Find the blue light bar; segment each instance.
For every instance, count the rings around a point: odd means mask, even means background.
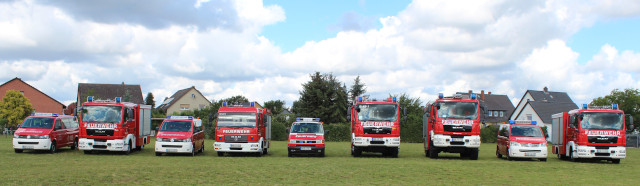
[[[537,125],[537,121],[531,121],[532,126],[533,125]]]
[[[583,109],[587,109],[588,108],[588,104],[583,104]]]
[[[255,106],[255,102],[251,102],[250,104],[252,108],[253,107]]]
[[[228,103],[227,102],[223,102],[223,107],[227,107]]]
[[[94,98],[93,96],[88,96],[87,98],[87,102],[93,102]]]
[[[475,93],[471,93],[471,99],[477,99],[477,95]]]
[[[182,119],[193,120],[193,116],[167,116],[167,119]]]
[[[438,96],[439,99],[445,98],[444,97],[443,93],[439,93]]]
[[[302,119],[298,117],[297,119],[296,117],[296,121],[301,121]]]
[[[612,109],[617,110],[618,108],[618,104],[612,104]]]
[[[120,103],[122,98],[121,97],[117,97],[115,98],[116,102],[116,103]]]
[[[363,100],[363,98],[362,97],[358,97],[358,102],[362,102]]]
[[[509,124],[515,124],[515,121],[513,120],[509,120]]]
[[[314,120],[319,122],[320,120],[320,118],[314,118]]]
[[[397,98],[395,97],[392,98],[393,102],[397,102]]]
[[[33,112],[35,113],[31,113],[31,116],[50,116],[57,117],[58,115],[58,113],[37,113]]]

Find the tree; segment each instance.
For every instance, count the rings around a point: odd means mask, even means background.
[[[124,95],[123,96],[122,101],[125,102],[130,102],[132,98],[132,96],[129,91],[130,90],[126,90]]]
[[[604,106],[614,104],[618,104],[619,109],[623,110],[625,114],[630,114],[634,119],[634,126],[638,127],[638,120],[640,120],[640,90],[628,88],[623,91],[616,89],[612,90],[610,94],[603,97],[594,98],[590,105],[596,106]],[[631,124],[630,122],[626,122],[626,126],[628,130]]]
[[[145,100],[145,105],[151,105],[152,108],[155,108],[155,103],[153,94],[150,92],[149,92],[146,97]]]
[[[293,109],[297,116],[304,117],[317,117],[328,123],[333,123],[346,122],[347,104],[347,93],[346,86],[337,80],[336,77],[331,74],[320,74],[320,72],[310,75],[311,80],[308,82],[303,84],[303,90],[299,92],[300,94],[300,99],[293,104],[294,108]]]
[[[265,102],[264,103],[264,108],[265,108],[269,109],[274,116],[277,115],[278,115],[283,112],[285,108],[284,106],[286,103],[285,101],[281,100],[273,100]]]
[[[366,88],[364,83],[361,83],[360,78],[358,75],[354,80],[354,82],[349,91],[350,100],[348,100],[352,102],[357,99],[355,98],[357,97],[365,93],[366,93]]]
[[[402,140],[406,142],[422,142],[422,116],[423,112],[421,106],[422,103],[419,98],[413,98],[405,93],[404,94],[392,96],[397,98],[398,102],[401,108],[400,112],[401,116],[400,118],[401,136]],[[406,110],[406,121],[403,116]]]
[[[0,118],[7,120],[7,126],[15,126],[25,118],[30,115],[31,112],[33,112],[33,108],[28,98],[27,98],[18,91],[14,90],[8,90],[5,96],[0,103]]]
[[[237,104],[246,103],[250,101],[245,97],[241,95],[237,95],[232,97],[219,100],[218,102],[222,104],[224,102],[226,102],[230,104]]]

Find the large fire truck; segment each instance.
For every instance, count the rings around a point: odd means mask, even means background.
[[[81,108],[82,112],[81,117],[78,148],[86,154],[90,154],[94,151],[120,151],[129,154],[133,149],[140,150],[150,142],[151,105],[143,105],[126,102],[122,102],[120,97],[116,97],[115,100],[94,100],[93,96],[89,96]]]
[[[361,156],[362,152],[382,152],[384,156],[398,157],[400,141],[400,106],[397,102],[397,98],[395,97],[380,101],[373,99],[358,97],[354,104],[349,107],[347,118],[351,121],[351,152],[352,156],[357,157]]]
[[[559,159],[569,159],[573,161],[584,159],[609,160],[616,164],[620,163],[620,160],[626,157],[625,117],[624,112],[618,109],[618,105],[614,104],[610,106],[589,106],[585,103],[581,109],[577,109],[552,115],[552,153],[557,154]],[[629,122],[633,123],[633,118],[630,116]],[[634,128],[632,124],[630,128]]]
[[[475,93],[468,96],[457,94],[452,97],[445,97],[441,92],[437,100],[426,105],[425,112],[423,116],[423,131],[424,147],[426,156],[432,158],[437,158],[439,152],[460,153],[460,157],[468,157],[473,160],[478,160],[479,147],[481,143],[480,137],[481,107]]]
[[[268,109],[256,107],[255,102],[251,102],[247,104],[233,105],[229,105],[225,101],[222,106],[218,111],[216,115],[217,119],[215,131],[215,137],[214,150],[217,151],[218,156],[224,156],[224,153],[254,153],[260,156],[267,154],[270,146],[271,134],[271,113]]]

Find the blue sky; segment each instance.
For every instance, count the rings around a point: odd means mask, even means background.
[[[608,44],[614,46],[620,51],[627,50],[640,51],[640,18],[637,17],[633,18],[629,18],[601,21],[597,22],[591,27],[581,29],[567,41],[567,45],[580,54],[578,61],[581,63],[585,63],[599,51],[602,45]]]

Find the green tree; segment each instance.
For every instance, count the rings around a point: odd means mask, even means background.
[[[294,108],[293,109],[297,116],[304,117],[316,117],[321,118],[321,120],[327,123],[333,123],[346,122],[347,100],[347,93],[346,86],[337,80],[336,77],[331,74],[320,74],[320,72],[310,75],[311,80],[308,82],[303,84],[303,89],[300,93],[300,99],[293,104]]]
[[[125,90],[125,94],[123,96],[122,101],[125,102],[131,102],[132,95],[130,94],[129,90]],[[113,99],[115,98],[110,98]]]
[[[284,106],[286,103],[285,101],[281,100],[270,100],[272,101],[268,101],[264,102],[264,108],[266,108],[270,110],[274,116],[279,114],[282,113],[285,108]]]
[[[590,105],[596,106],[605,106],[613,104],[618,104],[619,109],[623,110],[625,114],[629,114],[633,116],[634,120],[634,126],[638,127],[638,120],[640,120],[640,90],[628,88],[623,91],[616,89],[612,90],[610,94],[603,97],[594,98]],[[626,122],[626,126],[628,129],[631,124],[630,122]]]
[[[153,94],[150,92],[149,92],[146,97],[145,100],[145,105],[151,105],[153,109],[154,107],[155,109],[155,103]]]
[[[392,97],[397,97],[397,98],[401,108],[400,112],[401,116],[400,118],[401,132],[401,138],[403,142],[422,142],[422,116],[423,112],[421,106],[422,103],[419,98],[413,98],[405,93]],[[406,121],[403,116],[406,111]]]
[[[361,76],[357,76],[354,80],[354,82],[349,91],[348,90],[350,102],[352,102],[357,99],[355,98],[357,97],[365,93],[366,93],[366,89],[365,84],[361,82],[360,77]]]
[[[33,112],[33,108],[28,98],[27,98],[18,91],[14,90],[8,90],[5,96],[0,103],[0,118],[7,120],[7,126],[16,126],[23,120]]]

